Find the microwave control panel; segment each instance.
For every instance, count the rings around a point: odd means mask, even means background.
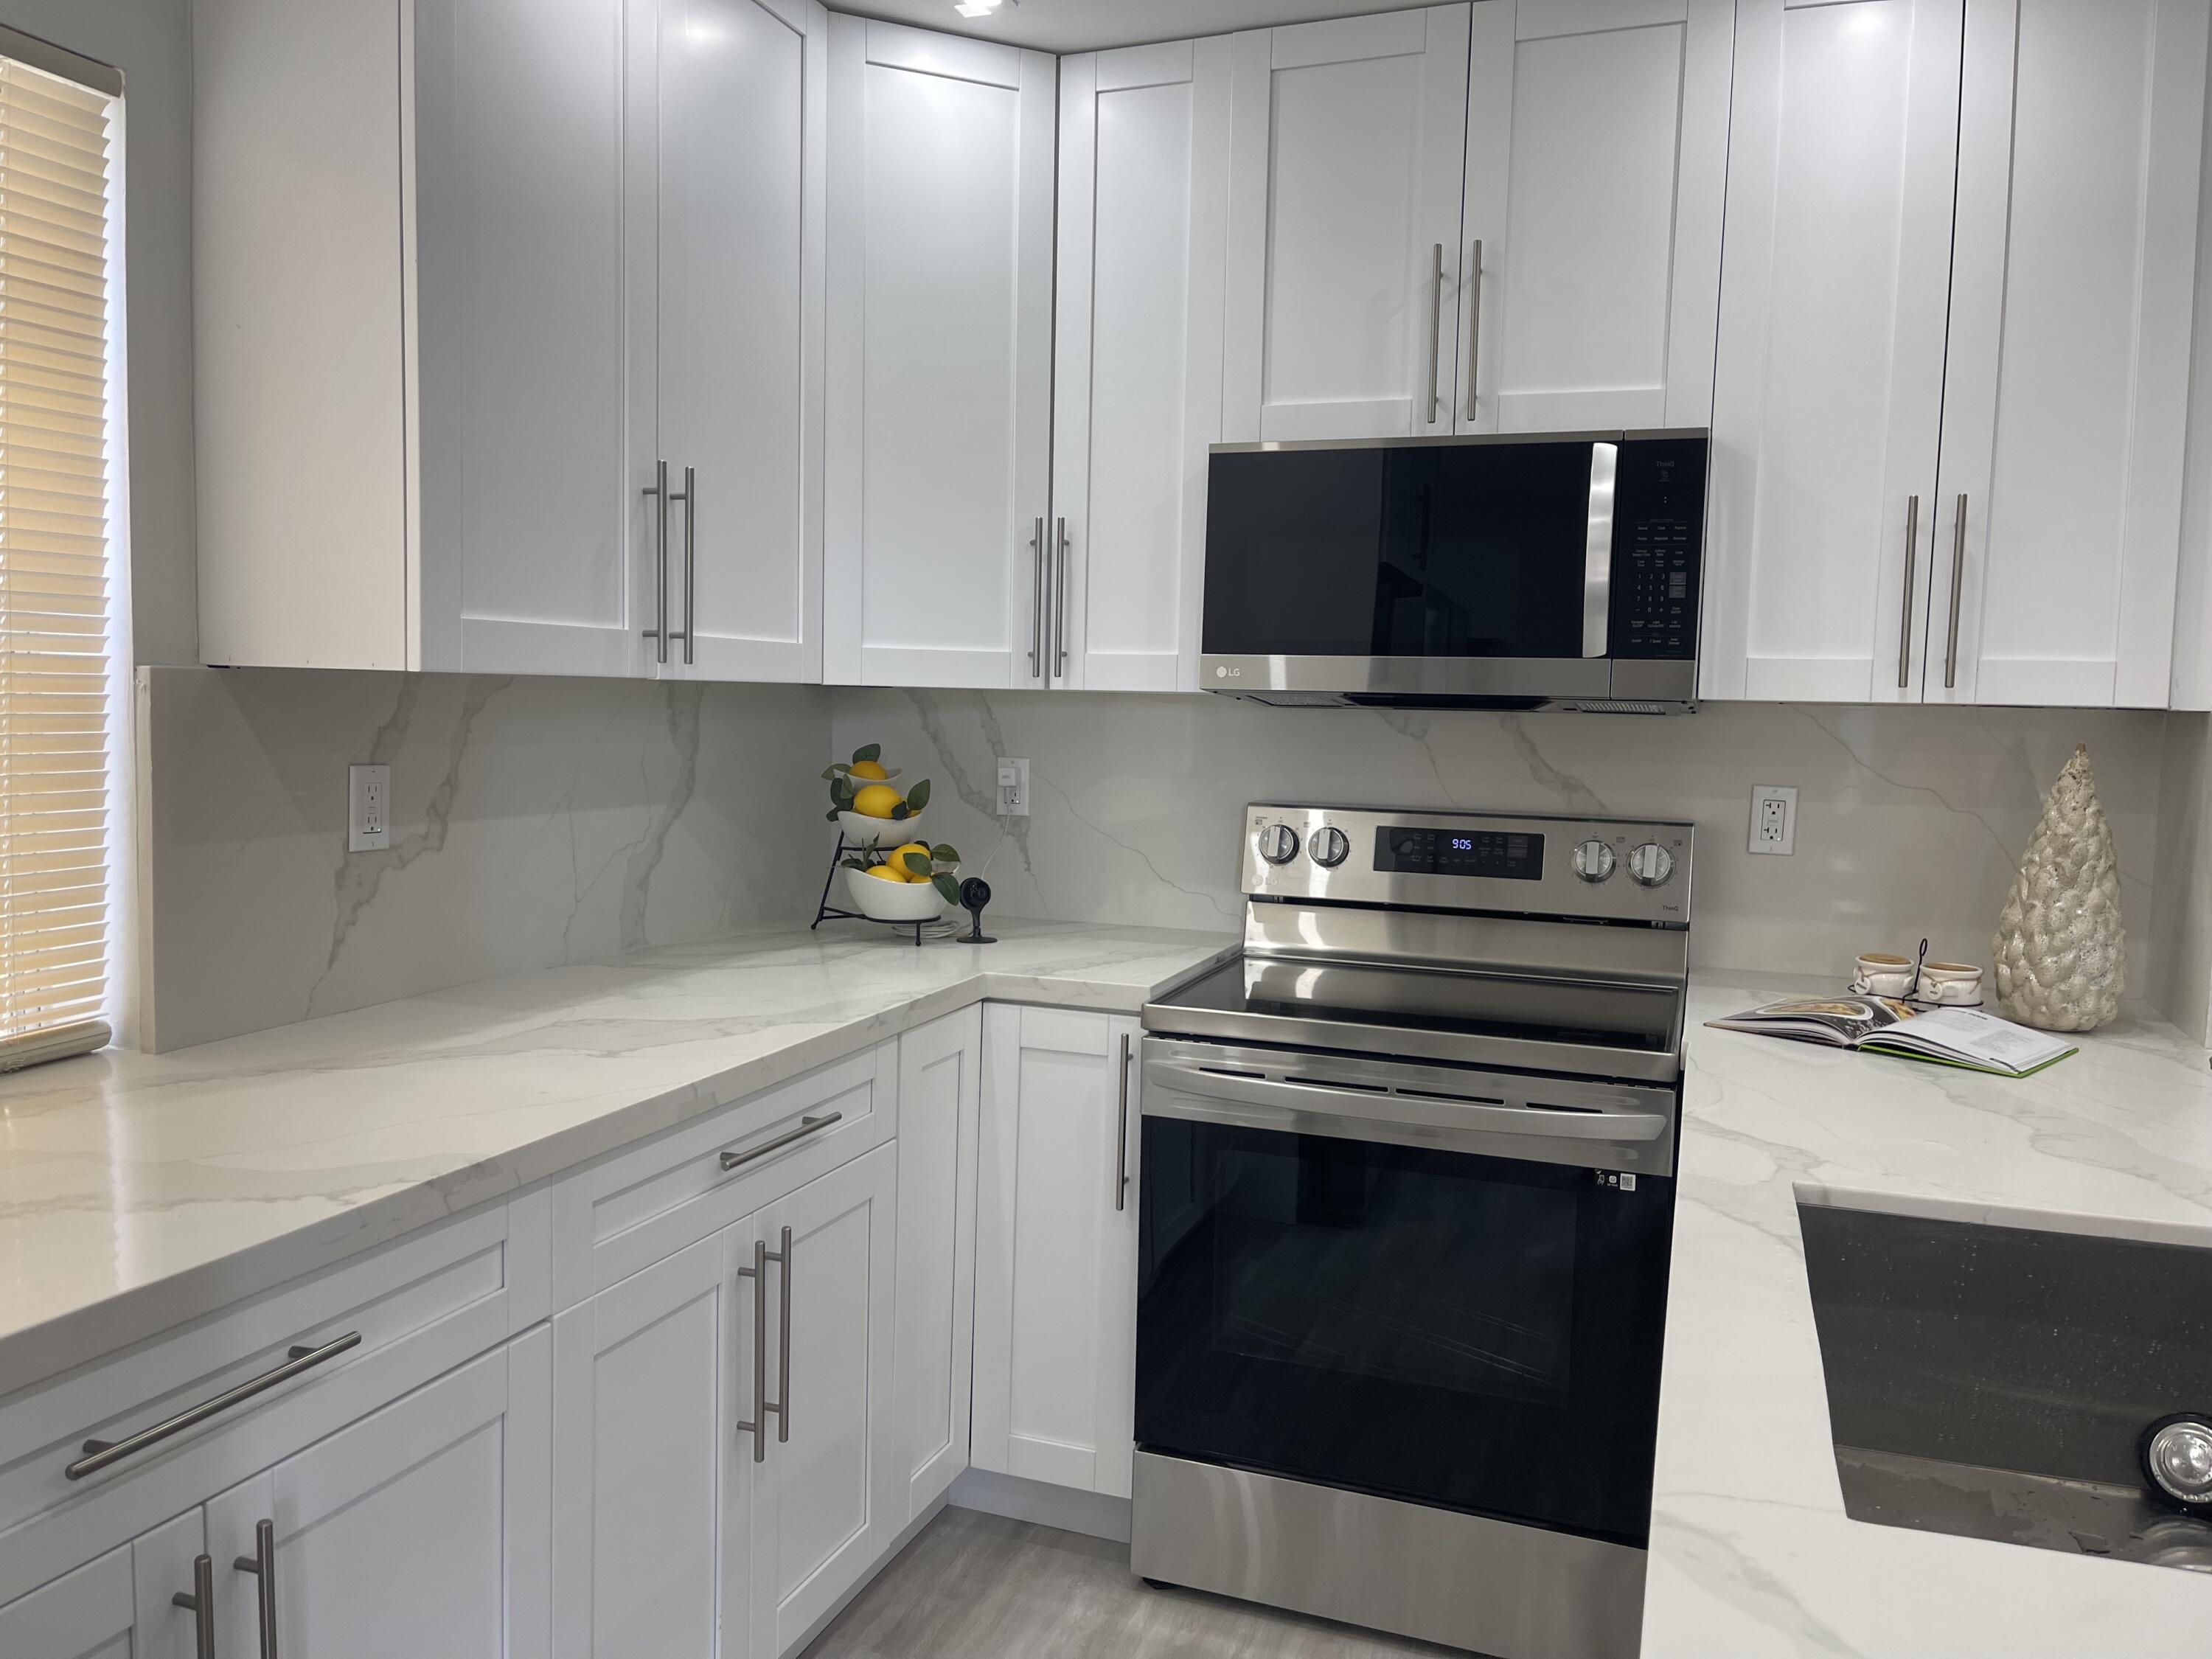
[[[1697,654],[1702,539],[1705,501],[1705,445],[1672,438],[1631,438],[1621,443],[1617,478],[1608,654],[1617,658],[1690,659]]]

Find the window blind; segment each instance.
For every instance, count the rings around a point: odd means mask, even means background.
[[[109,642],[108,313],[111,102],[107,94],[0,57],[0,1040],[100,1016],[108,973]]]

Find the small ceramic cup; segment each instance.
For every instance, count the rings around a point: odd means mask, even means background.
[[[1914,983],[1914,963],[1911,958],[1883,953],[1865,953],[1856,958],[1857,983],[1866,994],[1902,997],[1911,993]]]
[[[1918,1000],[1942,1006],[1973,1006],[1981,1002],[1983,970],[1977,965],[1930,961],[1923,964],[1917,994]]]

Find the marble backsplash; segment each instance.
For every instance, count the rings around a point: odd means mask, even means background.
[[[164,1050],[515,970],[714,934],[745,923],[811,915],[823,847],[818,776],[829,744],[827,696],[818,688],[348,672],[149,667],[138,671],[138,1047]],[[392,766],[392,845],[381,852],[346,853],[346,765],[380,762]]]
[[[1923,934],[1938,957],[1984,963],[2002,896],[2040,815],[2041,796],[2077,742],[2086,742],[2115,836],[2131,942],[2131,992],[2152,998],[2154,893],[2166,715],[2145,712],[1711,704],[1683,718],[1277,708],[1221,697],[836,690],[832,694],[834,751],[881,740],[887,760],[934,780],[929,836],[959,847],[969,873],[985,872],[1005,914],[1198,927],[1240,925],[1237,830],[1248,802],[1267,799],[1683,817],[1698,825],[1693,951],[1701,966],[1843,974],[1860,950],[1911,951]],[[1749,792],[1754,784],[1794,785],[1800,792],[1796,852],[1787,858],[1748,853]],[[998,756],[1030,760],[1032,814],[1025,820],[992,817]]]

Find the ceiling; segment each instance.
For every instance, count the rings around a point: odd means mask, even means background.
[[[957,15],[952,0],[836,0],[831,9],[1059,53],[1192,37],[1353,14],[1402,9],[1419,0],[1011,0],[992,16],[970,21]]]

